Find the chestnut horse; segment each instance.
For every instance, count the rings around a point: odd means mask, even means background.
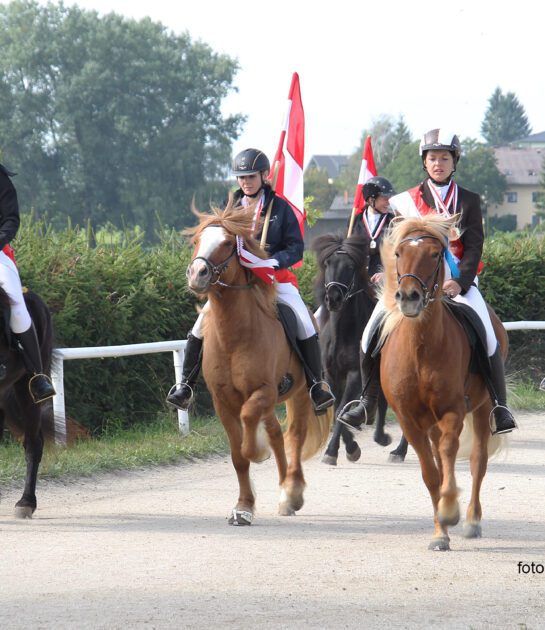
[[[473,417],[473,439],[470,459],[472,490],[464,526],[464,536],[469,538],[480,537],[482,512],[479,495],[489,456],[490,422],[492,404],[489,392],[481,375],[470,371],[472,352],[469,342],[461,326],[443,301],[444,258],[449,234],[455,220],[429,215],[421,218],[408,218],[392,223],[391,232],[383,244],[383,259],[386,279],[383,297],[387,313],[382,333],[385,342],[381,352],[381,382],[387,401],[397,415],[404,434],[419,458],[423,478],[433,502],[435,530],[429,548],[435,550],[449,550],[448,527],[456,525],[460,517],[455,470],[455,463],[465,416],[470,412]],[[494,328],[505,359],[508,343],[506,332],[496,315],[491,312]]]
[[[272,448],[278,469],[280,489],[279,515],[292,515],[303,506],[304,479],[302,461],[319,451],[327,439],[332,419],[332,409],[324,415],[316,416],[308,392],[304,370],[297,355],[291,348],[277,314],[275,285],[269,286],[241,264],[237,252],[237,237],[242,238],[246,250],[261,258],[267,258],[254,237],[254,208],[233,207],[232,199],[223,211],[214,209],[212,214],[195,213],[200,219],[199,225],[186,232],[193,235],[194,253],[187,272],[189,288],[198,295],[206,295],[208,299],[204,326],[203,375],[213,399],[214,406],[228,436],[232,460],[239,481],[239,497],[229,519],[231,525],[249,525],[253,521],[256,500],[249,473],[250,462],[258,463],[268,458]],[[287,415],[285,436],[276,415],[275,405],[286,401]]]

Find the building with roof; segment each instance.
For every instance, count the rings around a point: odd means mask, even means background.
[[[545,131],[539,133],[533,134],[512,143],[512,145],[521,148],[545,148]]]
[[[541,220],[536,213],[538,209],[536,204],[543,190],[541,183],[542,172],[544,167],[545,147],[545,132],[528,137],[508,147],[501,147],[494,149],[499,171],[505,175],[508,183],[508,188],[504,195],[504,201],[500,204],[490,204],[487,210],[489,217],[504,217],[510,215],[516,217],[516,229],[521,229],[527,226],[535,227]],[[533,142],[538,144],[538,137],[544,137],[543,147],[536,146],[527,146]],[[535,139],[531,142],[525,142],[531,137]]]
[[[316,237],[325,234],[338,233],[346,235],[349,219],[351,215],[353,203],[353,197],[350,197],[347,191],[342,195],[335,196],[329,209],[325,211],[312,227],[305,227],[305,245],[308,249]]]
[[[308,169],[317,168],[315,169],[325,170],[330,180],[334,180],[339,177],[342,171],[346,166],[348,161],[349,155],[313,155],[306,168]]]

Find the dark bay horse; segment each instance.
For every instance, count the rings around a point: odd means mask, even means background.
[[[384,298],[387,314],[382,333],[385,343],[381,352],[381,382],[386,398],[398,417],[403,432],[419,458],[423,478],[432,499],[435,529],[429,548],[435,550],[449,550],[448,527],[458,524],[460,516],[455,470],[455,463],[466,414],[472,413],[473,440],[470,461],[472,480],[472,492],[467,510],[463,533],[468,538],[480,537],[482,512],[479,496],[489,457],[490,423],[492,404],[489,392],[482,376],[470,370],[472,352],[466,334],[445,303],[442,288],[444,276],[444,256],[453,219],[445,219],[435,214],[420,218],[404,219],[395,224],[384,244],[382,250],[385,274]],[[505,359],[508,343],[506,331],[496,316],[491,313],[495,331]]]
[[[194,253],[187,273],[189,289],[198,294],[207,296],[208,302],[204,326],[203,363],[204,379],[212,396],[215,409],[228,435],[232,460],[239,481],[239,496],[229,520],[229,524],[248,525],[253,521],[256,500],[249,473],[251,462],[260,462],[268,458],[272,448],[278,468],[280,491],[279,514],[292,515],[303,506],[304,479],[302,461],[319,451],[327,439],[333,413],[330,409],[326,415],[316,416],[308,392],[303,367],[289,344],[277,314],[275,285],[270,286],[241,265],[237,252],[237,237],[243,241],[245,249],[261,258],[267,258],[253,235],[254,208],[233,207],[231,200],[224,211],[214,209],[213,214],[198,214],[200,225],[187,232],[193,235]],[[275,405],[286,402],[287,414],[285,435],[276,416]]]
[[[26,474],[23,494],[15,507],[15,516],[22,518],[30,518],[37,507],[36,490],[37,475],[43,452],[44,432],[48,427],[51,434],[54,429],[52,401],[46,401],[41,404],[34,404],[29,391],[29,382],[30,376],[25,367],[22,354],[17,348],[15,340],[9,328],[10,308],[8,295],[0,288],[0,426],[6,425],[14,435],[22,437],[24,446],[26,463]],[[48,308],[39,296],[31,291],[26,291],[24,295],[27,307],[35,326],[40,346],[44,373],[49,376],[52,356],[52,327],[50,314]]]
[[[341,411],[348,402],[358,398],[362,389],[360,369],[359,347],[363,330],[373,310],[376,299],[367,275],[369,243],[367,237],[358,235],[347,238],[339,235],[328,234],[317,237],[311,247],[316,252],[319,271],[315,293],[316,302],[322,306],[320,341],[327,382],[331,385],[336,398],[336,409]],[[358,461],[361,451],[351,431],[346,425],[336,421],[333,428],[333,432],[322,461],[336,466],[341,436],[344,441],[349,461]],[[379,399],[378,416],[373,440],[384,446],[390,444],[391,438],[384,430],[387,404],[382,392]]]

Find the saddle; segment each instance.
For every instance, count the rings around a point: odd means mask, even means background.
[[[290,307],[277,301],[277,310],[278,318],[282,325],[287,339],[292,351],[296,353],[303,365],[305,365],[301,352],[297,344],[296,332],[297,328],[297,322],[296,317]],[[278,386],[278,391],[279,395],[283,395],[289,391],[293,385],[294,379],[292,374],[287,373],[282,378]]]
[[[480,373],[489,383],[491,375],[490,361],[488,357],[486,333],[483,323],[474,310],[465,304],[457,302],[445,296],[441,299],[449,311],[461,325],[468,339],[472,352],[470,364],[470,372],[475,373]]]

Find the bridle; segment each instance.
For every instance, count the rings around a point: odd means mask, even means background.
[[[365,291],[365,287],[354,291],[354,287],[357,274],[355,266],[354,269],[351,280],[349,285],[336,281],[332,281],[323,284],[327,295],[329,298],[329,289],[332,287],[338,287],[341,293],[342,300],[341,304],[345,304],[349,299],[356,295]],[[350,255],[345,250],[339,249],[331,254],[330,256],[338,254],[346,254],[350,259]],[[356,262],[351,259],[355,263]]]
[[[198,256],[193,259],[186,271],[187,278],[189,275],[191,264],[197,260],[202,260],[210,274],[211,278],[209,285],[218,285],[225,288],[240,289],[249,289],[253,287],[254,283],[249,282],[245,285],[237,285],[225,283],[221,280],[221,276],[227,269],[232,259],[237,252],[237,248],[235,245],[232,251],[226,259],[216,265],[215,265],[207,258],[202,256]]]
[[[398,287],[400,286],[401,282],[404,278],[413,278],[417,280],[421,287],[424,293],[424,309],[430,303],[434,302],[436,299],[436,293],[439,286],[438,279],[440,269],[446,249],[446,247],[438,237],[430,235],[422,235],[414,237],[407,237],[403,239],[398,243],[398,247],[405,242],[417,242],[425,238],[438,241],[442,246],[441,254],[438,258],[436,266],[434,270],[425,283],[417,274],[408,273],[400,275],[397,269],[397,259],[396,262],[396,268]],[[430,280],[433,280],[433,287],[430,292],[428,286]]]

